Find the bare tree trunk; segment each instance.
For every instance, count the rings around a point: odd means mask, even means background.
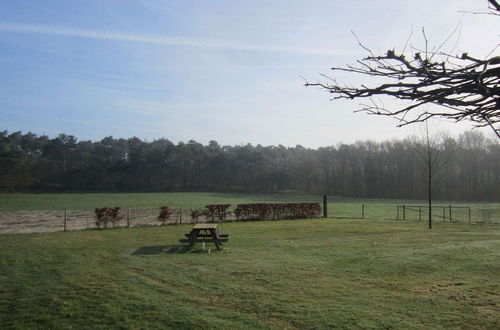
[[[429,208],[428,217],[428,228],[432,230],[432,165],[431,154],[430,150],[429,141],[427,141],[428,143],[428,204]],[[429,138],[427,135],[427,139]]]

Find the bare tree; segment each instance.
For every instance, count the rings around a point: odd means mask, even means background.
[[[382,77],[385,82],[372,87],[363,84],[359,86],[350,86],[340,83],[334,78],[323,75],[329,82],[306,82],[306,86],[318,86],[333,94],[333,99],[355,99],[366,98],[370,100],[357,111],[397,118],[400,122],[399,126],[420,122],[436,117],[457,121],[470,120],[478,127],[489,126],[500,140],[500,68],[500,56],[487,56],[483,60],[464,53],[459,56],[448,54],[441,51],[443,44],[436,49],[429,51],[427,45],[427,39],[423,28],[422,32],[425,42],[425,49],[411,54],[405,54],[406,47],[400,52],[391,49],[382,55],[377,55],[358,41],[361,47],[369,52],[369,56],[357,61],[357,65],[350,65],[343,67],[333,67],[332,71],[342,71],[369,77]],[[395,109],[387,108],[378,96],[386,96],[410,102]],[[500,16],[500,3],[496,0],[489,0],[489,14]],[[426,104],[435,104],[440,106],[421,110],[420,106]]]
[[[428,213],[428,228],[432,230],[432,208],[434,179],[448,163],[454,151],[455,150],[450,150],[446,153],[444,149],[445,146],[443,142],[445,136],[435,134],[431,132],[427,120],[424,124],[424,129],[422,134],[417,137],[413,137],[413,147],[416,153],[419,157],[427,180],[427,196],[429,212]]]

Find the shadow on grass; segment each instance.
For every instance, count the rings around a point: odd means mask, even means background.
[[[138,248],[137,250],[132,253],[132,255],[156,255],[164,253],[169,254],[176,254],[189,252],[191,250],[192,246],[188,245],[167,245],[163,246],[146,246]]]

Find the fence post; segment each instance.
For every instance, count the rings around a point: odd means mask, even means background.
[[[419,206],[419,221],[421,221],[421,206]]]
[[[323,195],[323,217],[326,218],[328,217],[327,200],[327,195]]]
[[[450,224],[452,221],[452,207],[453,206],[449,205],[449,214]]]
[[[127,211],[127,228],[131,227],[130,226],[130,208],[128,208]]]
[[[403,220],[406,220],[406,214],[405,205],[403,205]]]
[[[67,210],[64,210],[64,231],[67,231]]]
[[[399,220],[399,210],[400,206],[398,204],[397,207],[397,215],[396,220]]]
[[[366,218],[365,217],[365,206],[366,205],[362,204],[362,219]]]
[[[179,224],[182,224],[182,212],[183,214],[182,210],[184,209],[180,208],[179,215]]]
[[[471,209],[472,208],[468,207],[468,215],[469,223],[471,223]]]

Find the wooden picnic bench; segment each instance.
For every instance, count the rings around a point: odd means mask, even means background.
[[[214,243],[218,250],[222,250],[222,243],[228,242],[229,238],[229,234],[221,234],[217,224],[196,224],[189,233],[185,234],[186,239],[180,239],[180,243],[188,243],[193,246],[196,243],[202,243],[204,248],[206,243]]]

